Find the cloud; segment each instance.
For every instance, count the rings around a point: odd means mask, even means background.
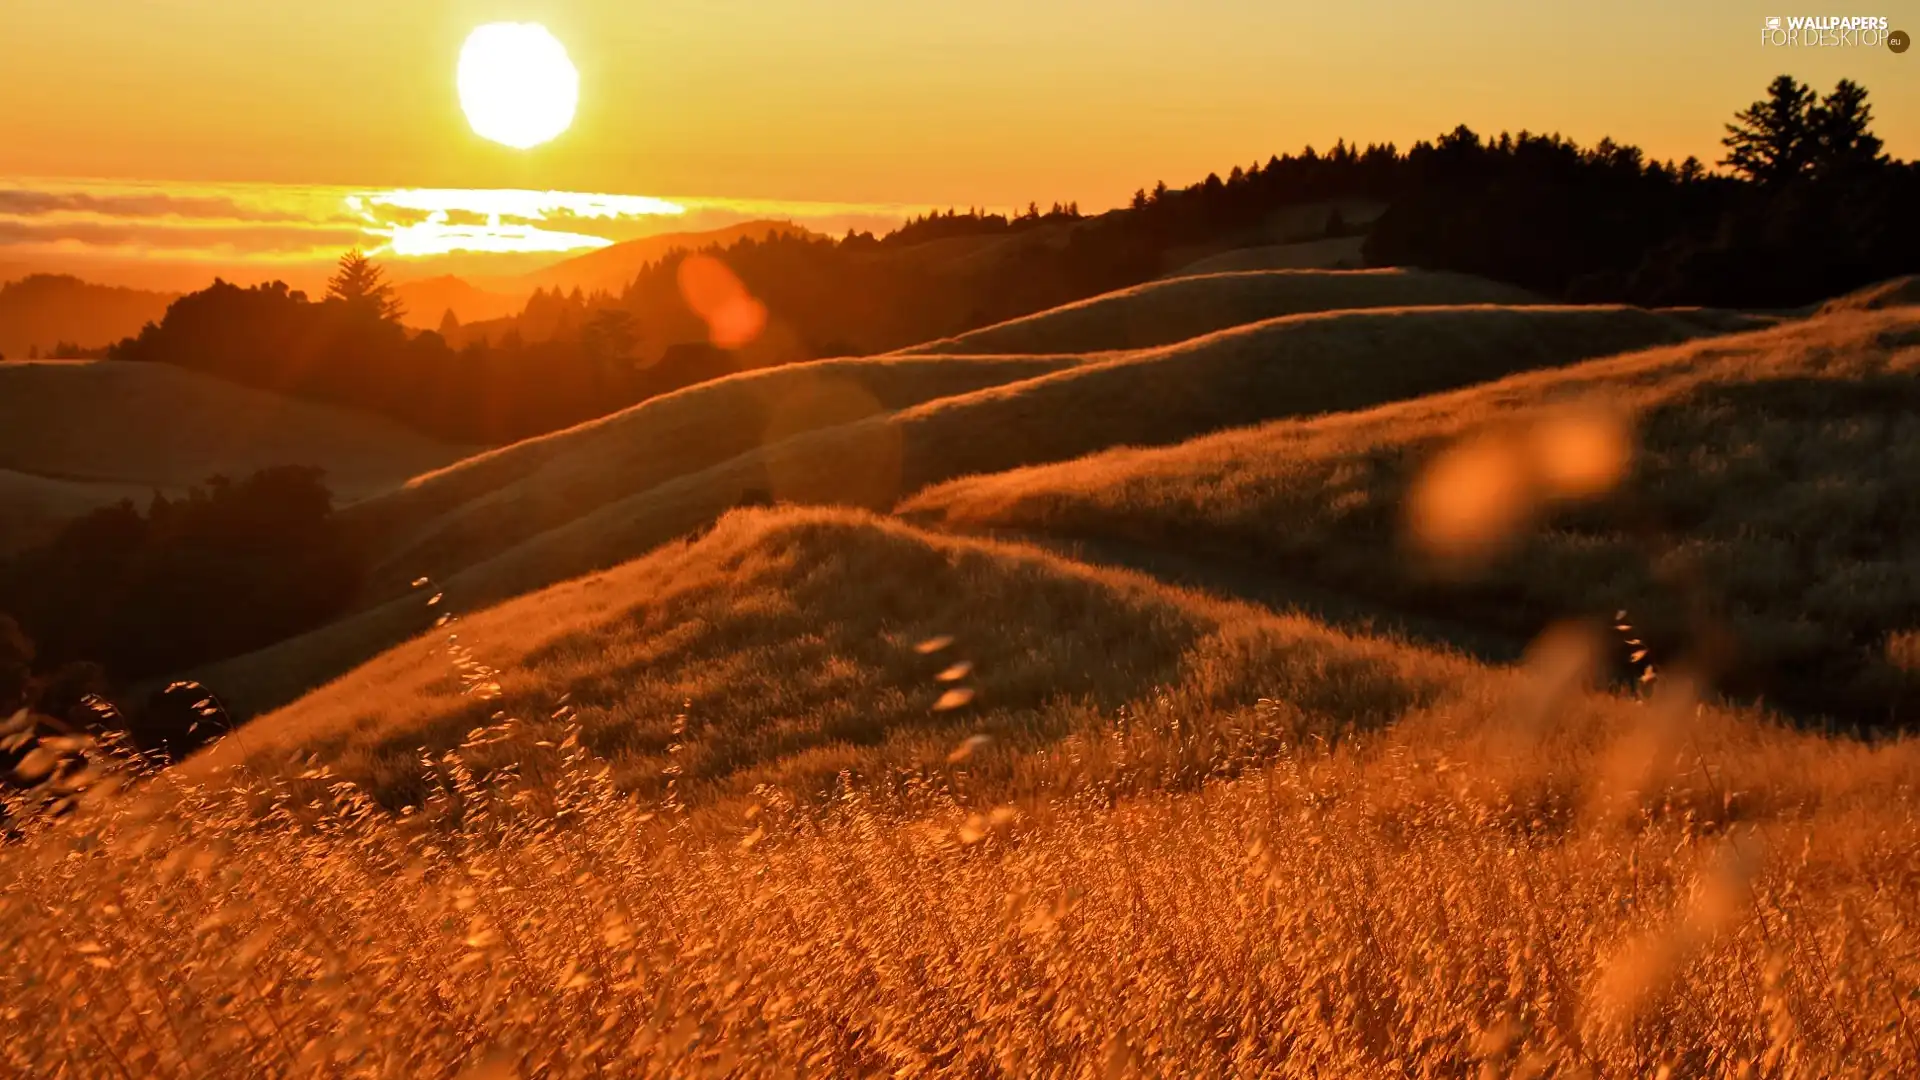
[[[176,253],[198,251],[220,255],[240,255],[337,250],[369,242],[365,231],[323,223],[252,224],[244,222],[157,222],[134,219],[41,220],[0,216],[0,250],[15,246],[31,249],[58,246],[69,251],[79,248],[149,249]]]
[[[74,213],[120,218],[158,218],[171,217],[256,222],[280,222],[305,220],[298,211],[244,205],[234,199],[215,197],[182,197],[162,193],[146,194],[100,195],[71,191],[45,191],[17,188],[0,188],[0,214],[20,216],[38,216]]]
[[[223,260],[274,265],[329,262],[344,249],[359,246],[385,258],[410,259],[477,253],[567,255],[663,232],[713,229],[759,218],[777,218],[832,234],[851,228],[884,231],[910,214],[906,206],[786,202],[762,199],[676,198],[581,192],[506,189],[366,188],[272,184],[0,179],[0,262],[31,262],[54,254],[62,258],[201,262]]]

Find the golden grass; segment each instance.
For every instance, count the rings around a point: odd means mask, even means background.
[[[427,477],[418,487],[422,497],[452,504],[403,558],[385,559],[388,597],[401,580],[431,574],[456,608],[471,610],[624,561],[711,522],[751,491],[765,491],[791,502],[889,508],[902,496],[953,477],[1066,459],[1116,445],[1165,443],[1273,417],[1354,408],[1539,367],[1694,337],[1704,331],[1687,320],[1633,308],[1540,308],[1380,309],[1295,316],[1226,331],[1166,349],[1141,351],[893,411],[814,430],[795,422],[793,435],[663,482],[659,468],[613,450],[616,438],[658,438],[644,406],[579,430],[569,439],[536,440],[449,471],[443,488]],[[246,711],[275,707],[425,627],[417,602],[403,596],[312,633],[195,673]],[[763,431],[690,398],[660,402],[662,415],[680,418],[670,429],[698,448],[758,442]],[[796,410],[799,417],[859,413],[864,388],[823,381],[813,397],[832,408]],[[662,461],[696,468],[704,452]],[[488,492],[464,507],[454,501],[470,491]],[[749,406],[755,399],[744,385],[735,392]],[[390,503],[383,499],[365,508],[369,517]]]
[[[460,459],[471,449],[442,444],[381,418],[269,394],[163,364],[81,362],[0,363],[0,468],[56,479],[175,489],[201,483],[217,472],[235,479],[273,465],[310,465],[325,468],[327,483],[338,499],[355,499],[398,486],[409,477]]]
[[[1540,300],[1524,290],[1461,274],[1391,268],[1353,271],[1277,270],[1189,276],[1147,283],[899,351],[914,354],[1024,353],[1042,354],[1147,348],[1168,345],[1232,327],[1288,315],[1349,309],[1478,304],[1530,304]]]
[[[1920,495],[1911,478],[1920,472],[1920,310],[1852,312],[1510,378],[1488,385],[1358,413],[1229,432],[1167,449],[1117,451],[1055,466],[970,478],[921,494],[901,509],[910,518],[951,528],[1005,530],[1118,541],[1197,556],[1222,557],[1281,576],[1293,576],[1403,610],[1426,611],[1522,635],[1556,617],[1628,609],[1667,660],[1686,634],[1685,581],[1709,604],[1714,621],[1735,635],[1730,688],[1860,720],[1913,719],[1920,694],[1883,656],[1889,634],[1909,630],[1920,601]],[[1633,476],[1612,502],[1565,515],[1474,582],[1460,583],[1408,563],[1400,541],[1407,485],[1439,448],[1463,437],[1570,403],[1595,400],[1636,417],[1638,445]]]
[[[1591,647],[1575,629],[1546,636],[1525,670],[1505,670],[1213,601],[1007,545],[940,537],[846,511],[782,510],[730,515],[707,539],[462,620],[461,669],[411,644],[133,796],[92,797],[62,826],[35,825],[0,858],[1,1061],[21,1075],[484,1077],[583,1076],[1902,1076],[1920,1053],[1920,954],[1908,929],[1920,915],[1920,742],[1865,745],[1810,736],[1695,702],[1670,679],[1645,702],[1583,691]],[[341,773],[418,800],[411,816],[389,817]],[[928,711],[954,684],[978,689],[966,710]],[[381,752],[411,761],[414,780],[366,770]]]

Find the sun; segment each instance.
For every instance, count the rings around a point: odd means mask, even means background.
[[[565,133],[574,118],[579,96],[579,76],[563,44],[543,26],[533,23],[492,23],[476,28],[462,47],[457,72],[457,85],[462,108],[473,130],[484,138],[518,149],[529,149]]]

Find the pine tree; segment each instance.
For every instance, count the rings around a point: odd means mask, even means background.
[[[1769,83],[1767,100],[1757,101],[1735,116],[1735,122],[1725,125],[1728,133],[1722,140],[1729,153],[1720,163],[1761,184],[1776,184],[1795,178],[1806,171],[1813,140],[1809,112],[1815,101],[1812,89],[1784,73]]]
[[[449,338],[458,332],[460,328],[460,322],[453,309],[449,307],[445,312],[439,326],[438,331],[442,338]]]
[[[1808,108],[1809,168],[1818,177],[1852,173],[1884,162],[1881,140],[1870,133],[1871,111],[1866,102],[1867,90],[1849,80],[1842,79],[1824,99]]]
[[[394,294],[393,286],[385,280],[384,271],[356,247],[341,257],[336,273],[328,281],[327,299],[340,301],[353,308],[365,311],[384,321],[398,322],[405,309]]]

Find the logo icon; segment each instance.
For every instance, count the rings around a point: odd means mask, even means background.
[[[1781,29],[1782,23],[1781,17],[1765,17],[1765,29],[1771,31],[1777,30]]]
[[[1893,52],[1897,54],[1906,52],[1911,43],[1909,34],[1903,30],[1896,30],[1888,34],[1886,38],[1887,47]]]

